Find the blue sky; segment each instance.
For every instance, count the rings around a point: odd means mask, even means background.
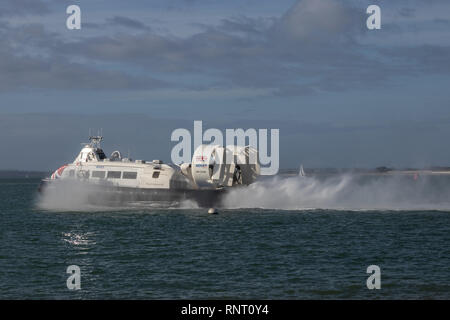
[[[228,0],[132,0],[128,1],[108,0],[2,0],[0,8],[0,141],[4,153],[18,156],[1,158],[0,169],[49,169],[71,160],[86,137],[88,129],[101,126],[106,137],[105,148],[131,149],[139,157],[168,159],[171,147],[170,132],[179,127],[192,128],[193,120],[203,120],[206,127],[231,128],[280,128],[281,167],[297,167],[301,162],[307,167],[371,167],[383,165],[402,167],[412,166],[449,165],[450,151],[446,144],[450,134],[450,2],[442,0],[421,1],[309,0]],[[371,4],[380,5],[382,12],[382,30],[370,31],[366,28],[366,7]],[[72,4],[80,5],[82,13],[82,30],[67,30],[65,8]],[[49,141],[56,145],[49,149]]]

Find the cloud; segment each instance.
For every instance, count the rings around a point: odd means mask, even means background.
[[[36,14],[40,14],[40,15],[49,13],[50,11],[48,4],[41,0],[2,0],[0,3],[0,17],[7,16],[23,15]]]
[[[108,24],[116,26],[120,26],[133,29],[142,30],[150,30],[150,27],[149,27],[140,21],[126,17],[122,16],[115,16],[112,18],[107,19]]]
[[[361,86],[363,78],[371,77],[374,83],[387,77],[382,75],[383,67],[380,62],[365,54],[358,44],[358,39],[365,31],[365,11],[345,4],[346,2],[330,0],[303,0],[298,2],[282,16],[278,18],[251,18],[243,16],[224,19],[217,26],[199,25],[203,30],[189,37],[183,38],[155,33],[150,30],[136,34],[119,33],[106,36],[97,36],[65,44],[59,48],[63,54],[71,54],[95,61],[108,61],[119,64],[138,65],[154,72],[168,75],[183,74],[201,74],[214,80],[205,86],[261,88],[269,89],[278,94],[301,95],[322,90],[340,90],[346,87]]]
[[[415,17],[416,15],[416,10],[413,8],[407,7],[403,7],[398,10],[398,14],[403,17],[409,18],[411,17]]]
[[[406,46],[398,48],[384,48],[379,50],[394,59],[396,59],[403,62],[405,69],[407,68],[416,75],[427,73],[427,74],[448,75],[450,74],[450,45],[445,46],[429,45],[422,45],[418,46]]]
[[[47,32],[41,24],[30,24],[13,27],[4,22],[0,22],[0,36],[3,42],[0,51],[0,91],[15,91],[29,88],[67,90],[85,89],[89,90],[118,89],[123,90],[150,89],[164,87],[168,87],[167,82],[147,76],[140,76],[117,70],[111,70],[75,61],[66,55],[60,53],[57,48],[65,45],[64,39],[55,33]]]
[[[286,12],[276,24],[273,29],[275,37],[281,37],[286,41],[299,41],[302,43],[321,43],[330,41],[334,42],[345,41],[352,38],[364,29],[364,17],[359,10],[350,6],[346,6],[343,2],[334,0],[303,0],[298,2]]]
[[[387,85],[392,78],[419,74],[448,73],[448,68],[439,66],[449,61],[445,57],[447,50],[444,46],[424,47],[381,43],[383,35],[402,36],[409,31],[395,32],[397,25],[392,22],[376,34],[368,32],[365,26],[365,3],[336,0],[299,0],[280,17],[251,17],[241,16],[224,18],[217,25],[197,24],[201,31],[189,36],[179,37],[166,33],[160,34],[139,20],[122,15],[107,19],[106,24],[139,31],[135,33],[113,30],[105,32],[99,23],[91,23],[89,33],[83,37],[66,39],[60,35],[46,31],[42,26],[32,25],[15,27],[0,23],[0,35],[4,29],[4,45],[0,52],[3,60],[0,64],[0,90],[13,87],[79,88],[86,89],[90,87],[117,89],[173,87],[171,88],[204,90],[210,88],[227,90],[235,88],[260,89],[279,95],[304,95],[324,91],[338,91]],[[442,29],[442,25],[434,17],[431,23]],[[375,38],[379,41],[372,44],[369,39]],[[194,77],[204,81],[193,82]],[[441,5],[437,0],[433,5]],[[406,8],[402,1],[401,8]]]
[[[72,90],[82,89],[93,90],[123,90],[150,89],[165,86],[163,81],[147,78],[134,77],[120,72],[107,70],[97,70],[81,64],[73,63],[63,60],[59,61],[26,57],[19,57],[6,54],[0,54],[0,91],[12,91],[29,88],[52,89],[63,90],[61,89]]]

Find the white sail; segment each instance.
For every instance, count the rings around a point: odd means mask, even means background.
[[[299,176],[306,176],[306,175],[304,171],[303,165],[301,165],[300,168],[299,172]]]

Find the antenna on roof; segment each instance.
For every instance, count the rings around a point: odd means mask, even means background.
[[[98,130],[98,135],[96,136],[92,136],[91,134],[91,130],[89,130],[90,135],[89,137],[90,143],[92,147],[101,148],[101,146],[100,144],[103,139],[102,133],[101,132],[103,131]]]

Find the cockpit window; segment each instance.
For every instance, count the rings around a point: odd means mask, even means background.
[[[97,148],[96,152],[100,160],[102,160],[106,159],[106,155],[104,153],[102,149],[98,148]]]

